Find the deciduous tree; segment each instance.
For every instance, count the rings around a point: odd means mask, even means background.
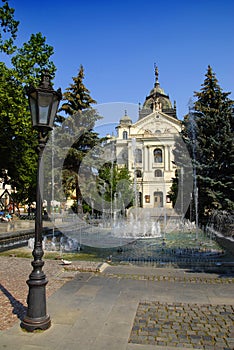
[[[14,9],[10,8],[7,1],[3,1],[3,5],[0,9],[0,23],[1,27],[0,38],[0,50],[3,56],[0,65],[0,146],[1,150],[0,157],[0,169],[8,169],[11,185],[16,188],[18,201],[22,202],[27,201],[32,202],[35,197],[37,158],[36,148],[37,144],[37,132],[32,130],[31,118],[26,94],[24,88],[30,84],[37,86],[39,84],[40,74],[44,69],[48,69],[53,76],[56,68],[50,58],[53,53],[53,48],[46,43],[46,38],[40,33],[32,34],[30,40],[18,48],[13,44],[16,37],[19,23],[14,17]],[[9,68],[3,61],[6,53],[11,61],[11,65]]]

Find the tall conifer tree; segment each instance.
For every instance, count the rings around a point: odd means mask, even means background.
[[[195,103],[196,141],[197,174],[199,190],[199,203],[200,213],[203,217],[214,209],[223,210],[230,210],[234,209],[234,189],[233,185],[234,179],[234,157],[233,134],[233,118],[232,111],[233,101],[228,98],[230,92],[223,92],[218,83],[218,81],[210,66],[208,66],[207,72],[200,92],[194,92],[197,99]]]
[[[74,138],[74,142],[70,148],[64,161],[64,182],[63,180],[64,190],[67,194],[75,189],[76,191],[76,197],[77,203],[81,203],[82,197],[78,181],[78,174],[80,165],[84,157],[100,140],[97,135],[93,130],[96,121],[100,118],[95,109],[92,108],[92,104],[96,104],[96,102],[90,95],[90,91],[85,86],[83,82],[84,76],[84,69],[81,64],[77,77],[73,77],[73,82],[66,90],[63,96],[63,100],[65,100],[60,109],[60,111],[64,111],[67,116],[71,117],[68,122],[65,123],[67,129],[63,136],[65,139]],[[77,134],[77,138],[73,137]]]

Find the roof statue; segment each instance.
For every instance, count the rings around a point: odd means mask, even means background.
[[[158,68],[156,65],[157,64],[154,64],[155,72],[155,82],[154,86],[157,87],[155,86],[159,85],[158,78],[159,75]]]

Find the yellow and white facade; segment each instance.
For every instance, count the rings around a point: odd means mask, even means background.
[[[137,185],[138,197],[138,206],[145,208],[172,208],[172,204],[168,196],[172,183],[172,179],[175,175],[176,166],[173,162],[173,150],[175,142],[175,138],[181,130],[181,123],[176,116],[176,105],[172,106],[169,97],[160,86],[158,79],[158,70],[156,66],[155,71],[155,82],[154,87],[146,98],[142,108],[139,108],[139,118],[134,124],[125,111],[125,114],[120,120],[117,130],[117,135],[114,140],[117,163],[119,167],[126,165]]]

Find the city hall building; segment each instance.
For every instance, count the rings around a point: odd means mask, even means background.
[[[175,175],[176,166],[173,163],[173,151],[175,140],[175,136],[177,136],[181,129],[181,121],[177,120],[176,109],[176,103],[172,104],[168,96],[161,87],[158,78],[158,69],[156,66],[155,71],[155,85],[146,98],[142,107],[139,107],[139,118],[134,124],[127,113],[121,118],[117,127],[117,136],[110,141],[115,143],[116,158],[118,167],[127,166],[135,182],[138,201],[137,206],[145,208],[172,208],[172,204],[168,195],[172,184],[172,179]]]

